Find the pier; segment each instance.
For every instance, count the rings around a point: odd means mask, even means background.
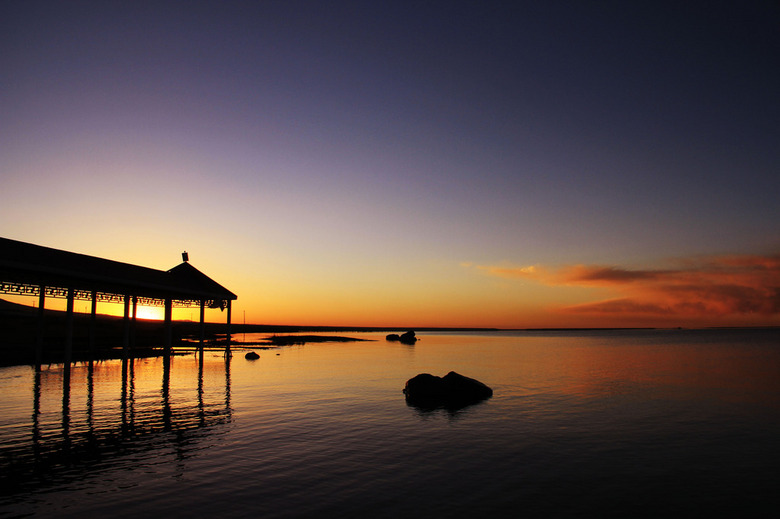
[[[226,353],[230,353],[232,302],[237,299],[236,295],[192,266],[187,253],[182,253],[182,262],[169,270],[164,271],[4,238],[0,238],[0,294],[34,297],[38,302],[34,357],[36,366],[40,366],[44,339],[44,311],[47,298],[66,299],[66,324],[63,355],[65,366],[69,365],[72,359],[74,300],[91,301],[89,347],[91,352],[94,347],[94,333],[98,302],[124,304],[122,345],[125,359],[129,353],[131,335],[135,326],[138,306],[158,306],[164,308],[164,336],[160,338],[166,355],[170,355],[172,343],[172,307],[197,307],[200,311],[200,350],[202,354],[205,331],[205,308],[218,308],[227,312]]]

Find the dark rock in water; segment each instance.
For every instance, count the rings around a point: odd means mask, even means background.
[[[245,358],[248,360],[255,360],[260,358],[259,354],[253,351],[251,351],[245,354]]]
[[[458,409],[484,400],[492,396],[493,390],[482,382],[476,380],[451,371],[443,377],[435,376],[427,373],[418,375],[407,381],[403,391],[409,404],[418,407],[432,409],[443,407],[449,409]]]
[[[416,336],[414,331],[407,331],[399,337],[399,341],[402,343],[407,344],[414,344],[417,340]]]
[[[414,344],[418,340],[415,335],[415,331],[408,331],[401,335],[395,334],[390,334],[386,336],[386,341],[399,341],[405,344]]]
[[[417,341],[417,337],[414,336],[414,331],[410,330],[403,334],[399,335],[396,333],[392,333],[384,338],[385,340],[392,341],[399,341],[405,344],[413,344]]]

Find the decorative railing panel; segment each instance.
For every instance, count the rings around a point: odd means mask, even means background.
[[[2,281],[0,285],[0,294],[39,297],[41,286],[33,284]],[[123,304],[127,295],[97,291],[96,296],[96,302],[113,303]],[[46,286],[44,294],[46,298],[52,298],[67,299],[69,289],[65,287]],[[143,297],[139,296],[136,303],[141,306],[165,306],[165,300],[158,298]],[[172,303],[174,307],[199,307],[200,300],[180,299],[174,299]],[[80,289],[73,289],[74,299],[92,301],[92,291]],[[205,305],[210,308],[220,308],[222,301],[206,300]]]

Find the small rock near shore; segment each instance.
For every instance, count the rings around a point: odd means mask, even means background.
[[[415,335],[415,332],[410,330],[400,335],[396,334],[390,334],[386,336],[386,341],[397,341],[406,344],[414,344],[418,340]]]

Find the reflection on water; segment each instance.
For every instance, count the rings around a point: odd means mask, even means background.
[[[756,516],[755,511],[780,507],[775,478],[780,458],[780,330],[754,331],[650,331],[571,333],[422,334],[414,347],[385,342],[382,334],[374,342],[308,344],[261,352],[257,361],[211,355],[74,365],[69,372],[56,365],[37,374],[25,367],[0,369],[0,516],[135,517],[154,511],[161,516],[297,518],[302,517],[516,517],[657,517]],[[445,409],[422,411],[408,406],[402,392],[406,380],[422,372],[443,376],[451,370],[487,383],[495,391],[491,399],[450,413]]]
[[[32,386],[31,413],[29,422],[10,416],[4,416],[0,448],[0,486],[3,494],[11,495],[39,489],[49,484],[65,485],[100,470],[101,465],[110,466],[114,457],[173,446],[182,452],[191,436],[216,433],[219,426],[231,421],[230,384],[230,356],[221,363],[225,378],[215,377],[214,362],[210,363],[211,371],[204,374],[204,357],[199,355],[195,370],[191,359],[165,357],[158,359],[128,359],[70,366],[56,365],[37,372],[27,367],[14,369],[25,372]],[[121,385],[117,388],[114,382],[117,368],[121,369]],[[156,371],[160,378],[156,388],[152,377]],[[58,396],[60,404],[56,410],[52,404]],[[195,395],[189,395],[186,387],[195,388]]]

